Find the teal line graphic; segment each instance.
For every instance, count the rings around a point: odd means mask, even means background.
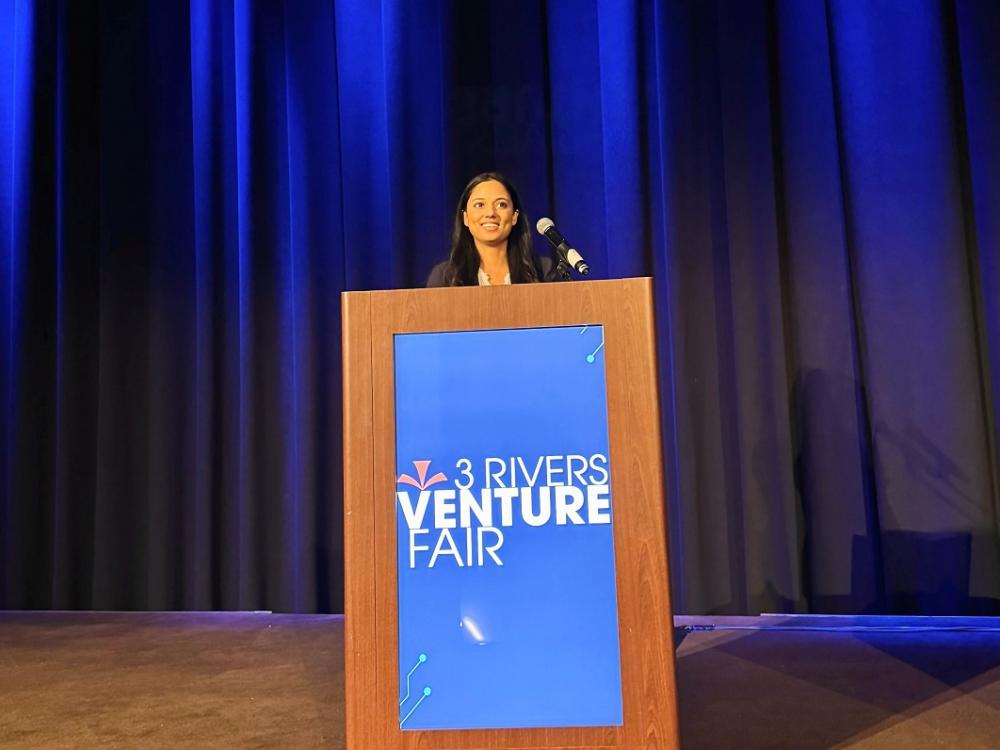
[[[430,696],[432,691],[430,687],[424,687],[420,698],[409,711],[400,721],[399,725],[401,729],[405,722],[414,712],[425,699],[426,697]]]
[[[410,678],[419,666],[425,662],[426,662],[427,658],[426,654],[421,653],[416,664],[411,669],[407,674],[406,679],[406,694],[403,699],[399,703],[400,707],[410,698]]]
[[[605,345],[603,328],[602,326],[601,333],[602,337],[601,342],[595,350],[591,353],[586,356],[586,360],[589,364],[593,364],[596,359],[596,355]],[[583,326],[579,332],[581,335],[588,330],[589,326]]]

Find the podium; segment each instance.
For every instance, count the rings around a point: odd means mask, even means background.
[[[645,279],[343,293],[346,728],[349,749],[463,750],[514,748],[670,748],[679,747],[653,310],[652,281]]]

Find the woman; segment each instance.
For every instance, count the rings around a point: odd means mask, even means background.
[[[456,286],[483,286],[544,281],[551,280],[553,264],[549,258],[540,258],[534,254],[528,219],[522,210],[516,190],[502,175],[494,172],[478,174],[469,182],[460,197],[453,224],[450,256],[433,268],[427,283],[427,287]]]

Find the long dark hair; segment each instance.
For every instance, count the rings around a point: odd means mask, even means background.
[[[516,189],[504,176],[495,172],[484,172],[472,178],[460,196],[453,223],[450,254],[444,276],[444,283],[448,286],[474,286],[478,284],[478,273],[480,266],[480,259],[473,237],[462,219],[471,193],[476,186],[487,181],[496,181],[504,187],[510,196],[513,208],[517,213],[517,219],[513,226],[508,240],[507,255],[511,283],[523,283],[540,281],[540,275],[533,249],[528,218],[522,207]]]

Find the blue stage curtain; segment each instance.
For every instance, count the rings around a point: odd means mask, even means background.
[[[549,214],[584,251],[597,279],[652,274],[656,283],[674,609],[686,613],[829,612],[1000,613],[1000,498],[996,425],[1000,364],[1000,7],[988,0],[857,2],[530,0],[513,4],[398,0],[277,2],[1,0],[0,19],[0,608],[341,610],[340,291],[419,286],[446,251],[455,199],[470,175],[497,168],[519,185],[530,220]]]

